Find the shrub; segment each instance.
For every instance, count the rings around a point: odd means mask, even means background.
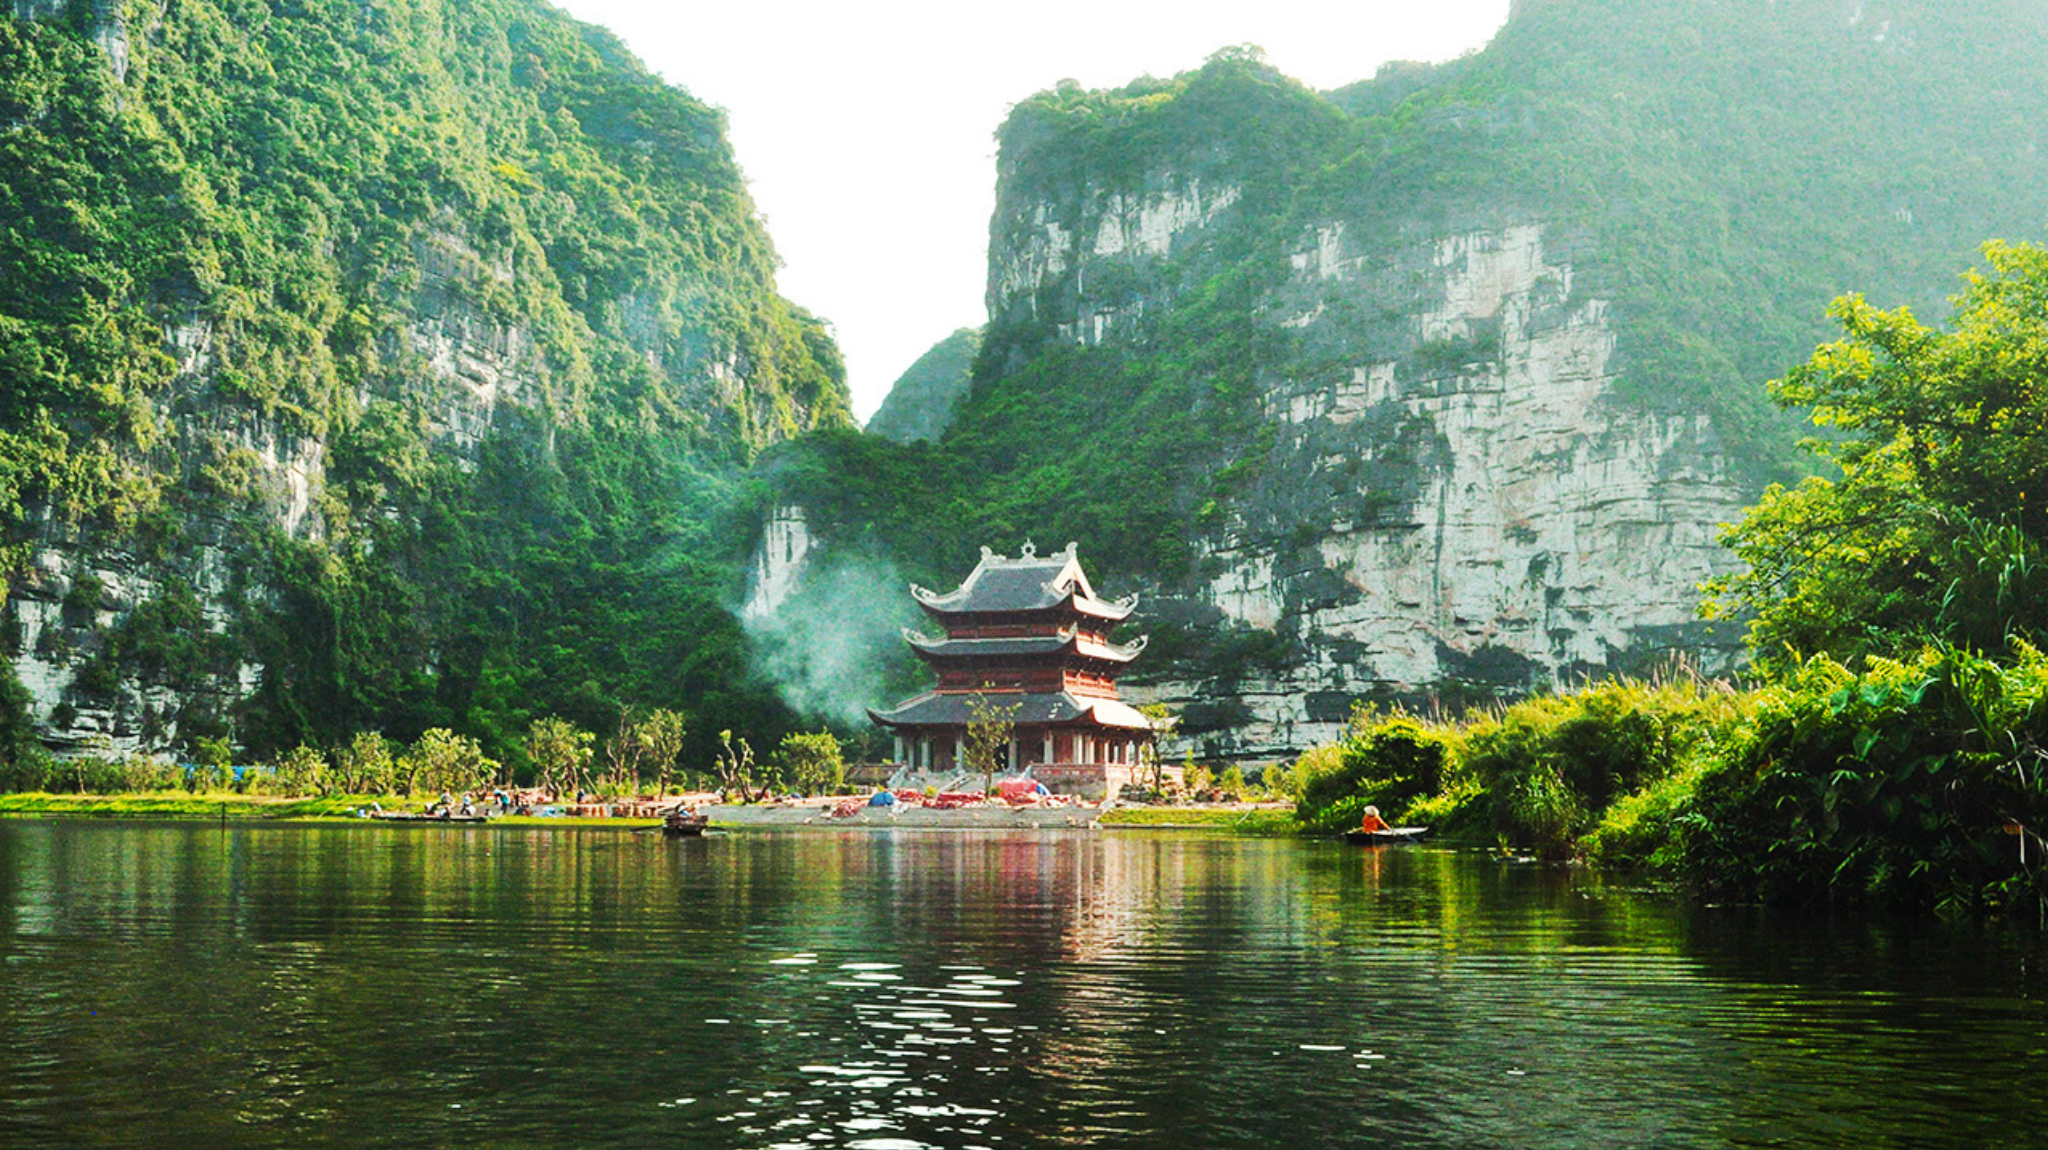
[[[1243,772],[1237,765],[1230,765],[1222,772],[1216,787],[1225,795],[1234,801],[1242,801],[1248,790]]]
[[[1590,860],[1606,865],[1642,868],[1657,873],[1674,874],[1682,861],[1682,820],[1692,812],[1696,789],[1706,767],[1697,763],[1614,802],[1603,815],[1598,826],[1581,840],[1581,848]]]
[[[1508,707],[1499,717],[1470,727],[1462,767],[1486,795],[1486,807],[1495,836],[1553,858],[1572,854],[1580,837],[1593,829],[1614,800],[1663,780],[1741,710],[1742,702],[1731,690],[1706,688],[1690,678],[1661,683],[1614,679],[1574,693],[1533,698]]]
[[[365,731],[356,733],[348,745],[336,752],[335,765],[338,785],[342,793],[372,795],[390,794],[396,787],[396,766],[393,754],[393,744],[378,733]]]
[[[1740,892],[1769,899],[1873,898],[1902,904],[2007,907],[2048,896],[2048,872],[2036,864],[2021,866],[2008,822],[2032,829],[2048,818],[2048,783],[2039,770],[2048,729],[2048,657],[2017,643],[2011,664],[2001,665],[1971,653],[1930,646],[1908,661],[1870,659],[1868,671],[1856,675],[1827,657],[1816,657],[1761,694],[1756,713],[1699,780],[1676,836],[1684,873],[1709,889]]]
[[[261,774],[255,788],[267,793],[291,797],[325,796],[336,792],[337,775],[329,766],[326,756],[318,750],[302,745],[278,757],[268,770]]]
[[[396,770],[400,794],[410,794],[414,792],[458,794],[487,788],[499,769],[499,764],[484,756],[477,741],[440,727],[424,732],[418,741],[399,757]]]
[[[1321,831],[1338,831],[1355,826],[1367,805],[1378,806],[1384,816],[1395,822],[1415,801],[1440,790],[1456,741],[1454,733],[1399,713],[1381,719],[1368,710],[1355,712],[1345,740],[1334,748],[1305,754],[1295,765],[1296,817],[1304,826]]]
[[[774,757],[779,779],[805,794],[836,794],[844,788],[845,768],[842,751],[838,740],[828,731],[822,730],[813,734],[792,733],[784,737]]]

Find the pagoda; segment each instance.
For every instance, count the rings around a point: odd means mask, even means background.
[[[1109,641],[1108,632],[1133,613],[1136,595],[1112,603],[1098,598],[1078,562],[1076,545],[1042,558],[1028,542],[1016,559],[982,548],[980,562],[955,591],[943,595],[912,585],[912,596],[945,633],[936,639],[906,628],[904,638],[936,675],[935,687],[886,712],[868,711],[872,719],[895,735],[895,761],[924,772],[949,772],[963,766],[966,731],[983,704],[1010,718],[1014,731],[1001,770],[1028,771],[1056,791],[1106,798],[1136,776],[1142,748],[1155,736],[1151,720],[1119,699],[1115,678],[1143,651],[1145,639],[1122,645]]]

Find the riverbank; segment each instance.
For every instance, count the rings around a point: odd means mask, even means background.
[[[232,792],[190,794],[186,792],[169,791],[120,794],[66,794],[32,793],[0,794],[0,817],[54,817],[63,818],[221,820],[302,820],[353,818],[354,810],[372,800],[357,797],[291,798],[240,794]]]
[[[783,828],[830,830],[890,829],[1050,829],[1187,830],[1266,837],[1301,834],[1287,804],[1222,804],[1172,807],[1076,806],[1018,807],[994,804],[944,809],[908,805],[880,808],[864,807],[844,819],[829,816],[838,799],[811,799],[763,804],[727,805],[703,803],[696,808],[711,817],[714,831]],[[33,793],[0,795],[0,817],[211,821],[362,822],[355,812],[376,801],[393,810],[422,810],[424,802],[394,803],[389,797],[347,796],[296,799],[234,793],[149,792],[134,794],[92,795]],[[629,830],[659,826],[656,819],[505,816],[490,819],[490,827]]]

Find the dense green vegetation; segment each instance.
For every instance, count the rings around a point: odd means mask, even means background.
[[[881,405],[864,427],[870,433],[901,443],[938,438],[950,423],[957,404],[968,390],[981,341],[980,329],[960,328],[932,347],[898,377]]]
[[[1437,432],[1424,420],[1384,417],[1357,431],[1373,457],[1341,467],[1295,457],[1259,401],[1281,385],[1346,377],[1366,359],[1428,374],[1498,355],[1498,334],[1422,341],[1396,270],[1443,236],[1537,221],[1547,252],[1573,266],[1568,303],[1604,299],[1619,339],[1617,404],[1712,419],[1732,472],[1755,491],[1811,470],[1796,449],[1797,421],[1773,409],[1760,385],[1827,335],[1824,304],[1849,289],[1939,315],[1955,269],[1986,237],[2032,235],[2048,215],[2041,124],[2048,123],[2048,32],[2020,0],[1957,8],[1929,0],[1756,4],[1600,0],[1522,4],[1487,49],[1439,68],[1404,64],[1344,90],[1320,95],[1279,74],[1250,49],[1229,49],[1188,74],[1093,92],[1068,83],[1018,103],[1000,133],[996,250],[1027,253],[1051,221],[1071,231],[1088,221],[1082,205],[1202,186],[1241,190],[1221,225],[1186,234],[1166,254],[1077,256],[991,315],[969,393],[932,447],[901,447],[834,432],[778,451],[774,478],[833,539],[860,539],[922,581],[958,577],[978,546],[1078,540],[1104,583],[1185,592],[1201,586],[1203,545],[1221,538],[1285,550],[1305,543],[1323,516],[1398,523],[1428,467]],[[1227,700],[1237,679],[1291,658],[1289,636],[1234,628],[1169,593],[1145,673],[1209,680],[1204,693]],[[1288,260],[1333,221],[1393,294],[1301,332],[1275,322],[1296,309]],[[1100,339],[1076,334],[1097,314],[1116,317]],[[1190,725],[1227,724],[1229,704],[1219,703]]]
[[[498,787],[532,787],[562,801],[582,794],[608,799],[635,796],[655,797],[716,787],[743,796],[759,793],[837,794],[845,784],[845,765],[840,743],[830,731],[788,732],[770,755],[757,763],[749,750],[733,768],[686,759],[688,720],[679,711],[628,711],[606,739],[555,717],[533,721],[515,745],[517,762],[492,758],[478,740],[441,727],[427,730],[408,746],[367,730],[328,750],[301,744],[260,763],[234,766],[232,749],[224,739],[200,739],[195,763],[179,765],[148,755],[83,754],[57,758],[33,749],[0,759],[0,792],[57,795],[241,795],[296,799],[376,796],[401,799],[424,795],[480,793]],[[731,748],[734,736],[720,731],[720,746]]]
[[[2048,249],[1993,244],[1986,250],[1987,270],[1969,278],[1950,331],[1930,329],[1905,308],[1886,312],[1852,296],[1833,308],[1847,334],[1773,387],[1781,403],[1807,409],[1827,433],[1808,442],[1827,470],[1791,489],[1774,486],[1729,536],[1747,569],[1716,584],[1719,610],[1754,618],[1753,644],[1767,665],[1795,662],[1805,654],[1822,650],[1845,658],[1895,652],[1911,642],[1933,640],[1996,652],[2015,639],[2042,646],[2048,634],[2048,569],[2042,548],[2048,529]]]
[[[749,680],[744,639],[729,615],[748,496],[734,476],[764,444],[850,419],[839,356],[821,324],[775,295],[774,257],[726,141],[722,113],[653,78],[610,37],[534,0],[377,0],[349,4],[195,0],[173,6],[73,4],[63,18],[0,21],[0,576],[12,582],[31,541],[139,557],[139,572],[167,588],[106,632],[83,617],[60,638],[91,656],[63,708],[114,707],[126,734],[230,735],[260,754],[375,729],[408,741],[437,726],[472,735],[495,756],[514,759],[531,718],[554,714],[609,730],[629,704],[669,706],[775,736],[794,722],[767,688]],[[223,550],[232,567],[228,629],[197,626],[192,574],[203,548]],[[308,449],[318,468],[299,529],[279,530],[291,495],[267,455]],[[122,683],[171,687],[187,702],[172,715],[131,712]],[[127,16],[125,75],[93,43],[98,21]],[[0,676],[0,736],[26,725],[11,676]],[[221,690],[243,660],[266,668],[254,699]]]
[[[1309,754],[1292,771],[1299,819],[1323,830],[1348,824],[1369,800],[1448,832],[1659,871],[1724,896],[1801,899],[1836,897],[2011,910],[2048,906],[2048,653],[2048,599],[2039,591],[2043,520],[2038,502],[2048,470],[2048,423],[2041,410],[2048,327],[2048,249],[1992,245],[1986,271],[1970,278],[1949,331],[1924,328],[1906,311],[1883,312],[1848,297],[1833,309],[1847,333],[1773,387],[1781,404],[1806,408],[1829,434],[1809,444],[1832,472],[1769,493],[1728,536],[1750,567],[1720,584],[1714,609],[1751,611],[1761,681],[1744,690],[1683,680],[1659,686],[1616,681],[1441,725],[1362,713],[1342,744]]]

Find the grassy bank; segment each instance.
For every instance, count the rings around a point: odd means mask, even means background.
[[[389,809],[421,809],[423,802],[402,803],[387,796],[347,796],[323,798],[286,798],[225,792],[199,793],[157,791],[113,794],[62,794],[40,793],[0,794],[0,817],[36,817],[151,820],[306,821],[333,820],[357,821],[354,811],[376,800]],[[1182,829],[1234,835],[1271,837],[1298,834],[1302,829],[1290,809],[1281,808],[1194,807],[1138,807],[1110,810],[1099,820],[1105,826],[1141,829]],[[659,825],[659,820],[505,816],[491,819],[490,826],[625,830]],[[844,829],[838,824],[819,823],[822,829]]]
[[[1135,829],[1197,829],[1210,832],[1265,837],[1300,834],[1303,829],[1290,809],[1278,808],[1150,807],[1124,807],[1105,812],[1098,822],[1104,827]]]
[[[195,794],[162,790],[158,792],[104,794],[66,794],[32,793],[0,794],[0,816],[166,819],[255,820],[351,818],[355,809],[374,800],[361,797],[291,798],[223,792]]]
[[[237,821],[358,821],[356,810],[378,801],[388,810],[424,810],[425,800],[404,801],[385,796],[338,796],[322,798],[287,798],[226,792],[191,794],[180,792],[147,792],[115,794],[0,794],[0,817]],[[628,829],[660,825],[656,819],[507,816],[492,818],[490,827],[526,827]]]

